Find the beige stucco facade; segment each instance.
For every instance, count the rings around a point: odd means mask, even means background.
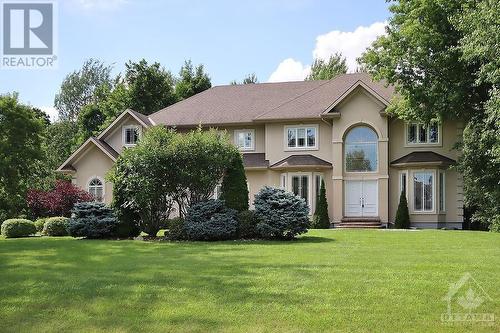
[[[263,154],[267,165],[247,168],[246,172],[250,197],[250,206],[253,207],[253,198],[263,186],[284,187],[291,191],[292,177],[308,177],[309,202],[312,214],[315,204],[318,178],[325,181],[330,218],[333,224],[340,223],[347,215],[347,194],[353,183],[370,184],[376,194],[376,206],[373,211],[376,218],[384,225],[394,222],[399,200],[401,185],[401,172],[406,174],[406,189],[411,222],[414,226],[434,228],[442,226],[461,227],[462,217],[462,183],[460,175],[446,166],[434,163],[413,164],[392,166],[391,162],[411,153],[420,151],[433,152],[454,160],[458,159],[458,153],[453,148],[461,132],[460,124],[447,121],[439,127],[439,143],[414,145],[407,144],[406,124],[402,121],[389,116],[384,112],[387,104],[361,86],[350,92],[326,114],[314,119],[286,120],[248,123],[239,125],[217,125],[211,126],[228,132],[230,138],[236,142],[235,131],[250,130],[253,134],[253,148],[242,150],[243,154]],[[370,127],[376,134],[377,162],[375,170],[368,172],[347,172],[345,165],[346,136],[349,131],[358,126]],[[90,179],[97,177],[103,179],[114,163],[113,159],[101,149],[93,146],[79,153],[72,162],[74,183],[85,189]],[[434,210],[419,213],[414,210],[414,187],[412,179],[415,173],[424,170],[433,174],[432,198]],[[131,115],[126,115],[99,137],[115,151],[120,154],[124,148],[123,135],[123,128],[131,125],[139,127],[142,133],[148,129]],[[317,144],[314,148],[297,148],[291,149],[287,147],[287,127],[315,127]],[[276,167],[279,162],[297,155],[312,156],[322,161],[322,165],[288,165]],[[112,184],[106,182],[104,198],[106,203],[110,203],[112,199]],[[443,191],[444,209],[438,209],[439,194]],[[444,173],[444,183],[440,185],[440,172]]]

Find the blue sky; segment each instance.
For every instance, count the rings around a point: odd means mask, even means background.
[[[191,59],[195,64],[203,63],[211,77],[213,85],[228,84],[232,79],[241,80],[246,74],[255,72],[260,82],[298,80],[303,79],[314,57],[327,58],[332,52],[341,51],[347,56],[351,69],[355,68],[354,59],[375,37],[383,32],[383,23],[389,17],[388,6],[384,0],[325,1],[303,0],[204,1],[200,0],[183,1],[178,0],[62,0],[58,2],[58,28],[59,64],[56,70],[0,70],[0,93],[18,91],[22,101],[54,113],[52,106],[55,95],[65,75],[81,66],[85,59],[92,57],[114,65],[115,73],[123,71],[125,61],[144,58],[150,62],[157,61],[176,74],[185,59]]]

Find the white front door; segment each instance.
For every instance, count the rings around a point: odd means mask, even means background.
[[[368,216],[373,217],[378,215],[378,182],[375,180],[354,180],[345,182],[345,216],[362,216],[366,217]]]

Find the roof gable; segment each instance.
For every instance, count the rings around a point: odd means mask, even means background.
[[[103,141],[98,139],[91,137],[86,141],[65,161],[64,161],[56,171],[60,172],[75,171],[72,165],[74,162],[86,154],[90,150],[89,148],[93,145],[103,152],[107,156],[114,162],[116,161],[119,155],[113,148]]]
[[[127,115],[129,115],[146,128],[148,128],[154,124],[147,116],[135,111],[131,109],[127,109],[121,113],[111,124],[98,135],[97,139],[101,139],[114,130],[116,125]]]

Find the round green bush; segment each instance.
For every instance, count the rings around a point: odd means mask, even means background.
[[[100,239],[113,238],[117,237],[116,231],[119,224],[119,222],[111,208],[107,207],[104,203],[90,202],[76,203],[72,211],[72,216],[69,221],[68,232],[73,237],[85,237],[89,239]]]
[[[43,231],[44,225],[47,219],[48,218],[38,218],[34,223],[34,224],[38,233],[42,233]]]
[[[65,217],[52,217],[47,219],[44,225],[43,230],[43,234],[49,236],[66,236],[68,235],[68,231],[67,231],[69,219]]]
[[[257,223],[258,221],[255,215],[254,211],[246,210],[247,211],[242,211],[238,213],[238,234],[239,238],[246,239],[252,239],[258,237],[256,229]]]
[[[232,209],[228,209],[221,200],[208,200],[193,205],[188,209],[185,222],[186,233],[189,240],[200,240],[211,241],[233,239],[237,236],[238,223],[236,219],[236,211]]]
[[[25,219],[11,219],[5,220],[2,224],[1,229],[1,233],[7,238],[13,238],[26,237],[32,235],[36,233],[36,228],[33,222],[29,220]]]
[[[185,226],[185,221],[181,218],[179,217],[168,220],[167,229],[165,233],[165,237],[170,240],[186,240],[187,236]]]

